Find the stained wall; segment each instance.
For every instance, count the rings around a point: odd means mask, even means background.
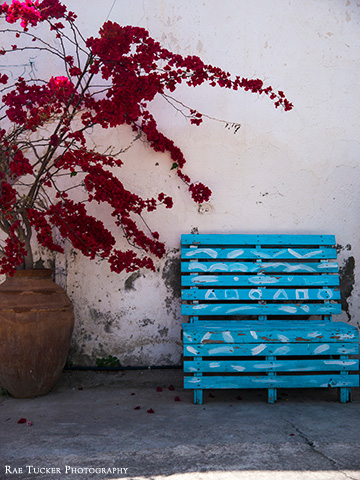
[[[78,23],[85,36],[95,35],[105,20],[145,27],[164,47],[184,55],[199,55],[204,61],[245,77],[263,79],[275,89],[283,90],[296,107],[290,112],[276,111],[269,99],[244,92],[232,92],[204,86],[196,89],[182,88],[174,95],[178,100],[213,118],[242,124],[237,132],[225,128],[223,123],[208,119],[199,127],[192,126],[162,98],[150,105],[160,129],[182,149],[188,161],[185,171],[193,179],[206,183],[213,192],[210,202],[200,207],[191,200],[186,188],[170,169],[171,161],[167,155],[153,152],[145,142],[137,141],[122,158],[124,165],[119,173],[126,186],[147,197],[162,191],[173,196],[175,203],[173,210],[160,210],[145,219],[167,244],[167,253],[164,259],[156,262],[157,272],[140,271],[132,274],[112,274],[106,264],[91,262],[67,248],[65,258],[55,257],[57,280],[66,287],[76,309],[76,323],[70,359],[74,364],[93,365],[98,358],[117,357],[123,365],[173,365],[181,362],[179,280],[179,245],[181,232],[258,233],[327,233],[336,235],[343,279],[344,311],[339,319],[359,325],[360,258],[359,197],[360,124],[358,80],[360,76],[360,3],[349,0],[258,0],[202,0],[105,0],[99,1],[77,0]],[[99,147],[110,145],[125,147],[132,140],[131,131],[94,131],[89,140]],[[74,2],[66,0],[70,9],[74,9]],[[105,212],[98,212],[109,222]]]

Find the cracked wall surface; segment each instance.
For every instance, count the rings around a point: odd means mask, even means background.
[[[86,37],[95,36],[105,19],[145,27],[164,47],[185,55],[200,55],[203,60],[238,75],[253,78],[260,77],[277,89],[283,90],[296,107],[290,112],[277,111],[268,99],[246,92],[233,92],[205,86],[195,89],[181,88],[173,94],[181,102],[217,119],[242,124],[237,132],[224,128],[224,124],[208,119],[199,127],[193,126],[161,97],[148,106],[157,119],[159,129],[181,148],[188,162],[184,170],[192,179],[206,183],[214,191],[209,203],[200,207],[191,200],[187,187],[171,170],[172,161],[166,154],[156,153],[145,142],[137,141],[122,157],[121,175],[126,187],[148,199],[161,191],[174,198],[174,208],[161,210],[144,218],[150,228],[158,231],[166,244],[167,254],[162,260],[156,260],[156,270],[114,275],[102,262],[92,263],[67,248],[65,257],[55,256],[55,268],[59,282],[65,286],[75,306],[76,322],[69,362],[91,366],[98,358],[117,357],[122,365],[173,365],[181,362],[180,272],[179,253],[181,232],[335,234],[339,247],[344,313],[337,318],[356,325],[360,322],[360,269],[359,187],[360,183],[359,100],[360,8],[356,2],[339,0],[273,2],[265,0],[259,9],[257,2],[244,0],[235,5],[229,0],[202,2],[180,2],[176,0],[105,0],[100,3],[77,0],[78,25]],[[131,131],[109,129],[100,133],[94,130],[87,140],[90,145],[105,150],[110,146],[120,149],[128,146],[133,138]],[[104,212],[95,211],[108,227],[112,222]],[[118,235],[119,248],[128,248],[126,242]],[[74,8],[73,1],[65,0],[70,9]]]

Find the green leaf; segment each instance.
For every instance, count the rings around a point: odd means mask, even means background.
[[[77,172],[73,171],[75,172],[71,172],[70,177],[73,177],[77,175]]]
[[[103,367],[116,367],[121,366],[120,361],[117,357],[109,355],[107,358],[98,358],[96,361],[96,366]]]
[[[171,168],[171,170],[176,169],[178,168],[178,164],[175,162],[174,162]]]

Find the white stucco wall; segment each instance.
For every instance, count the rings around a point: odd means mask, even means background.
[[[76,309],[76,320],[71,359],[76,364],[94,364],[97,357],[117,356],[123,365],[153,365],[180,364],[180,353],[179,248],[180,234],[196,229],[200,232],[275,233],[334,233],[340,246],[340,260],[348,281],[346,310],[340,319],[359,325],[360,262],[359,193],[360,128],[358,80],[360,76],[360,5],[357,1],[335,0],[221,0],[101,0],[66,0],[66,5],[78,13],[78,23],[85,36],[95,35],[104,21],[108,19],[119,23],[143,26],[167,48],[184,55],[199,55],[204,61],[245,77],[260,77],[277,89],[283,90],[296,107],[290,112],[276,111],[269,99],[244,92],[233,92],[207,87],[179,90],[175,96],[185,103],[210,116],[241,123],[241,129],[235,134],[214,121],[206,121],[199,127],[192,126],[162,100],[155,101],[152,109],[163,132],[174,140],[189,160],[185,171],[194,180],[204,181],[214,193],[204,213],[193,203],[184,186],[170,170],[171,162],[167,155],[156,154],[145,143],[137,142],[123,157],[122,178],[128,187],[147,197],[161,190],[175,198],[173,210],[160,210],[148,218],[151,227],[159,231],[168,248],[167,258],[157,262],[158,273],[143,271],[136,274],[113,275],[105,264],[95,264],[68,250],[65,259],[56,258],[58,281],[65,285]],[[128,133],[107,131],[92,139],[97,144],[128,144]]]

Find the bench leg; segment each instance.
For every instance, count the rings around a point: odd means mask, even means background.
[[[340,387],[339,390],[339,401],[342,403],[346,403],[350,401],[351,388],[347,387]]]
[[[277,389],[275,388],[269,388],[268,391],[268,403],[270,403],[272,404],[276,402],[277,398]],[[276,358],[275,356],[267,356],[266,359],[270,362],[272,362],[277,359]],[[268,374],[268,376],[273,377],[277,374],[272,371],[271,370]]]
[[[268,391],[268,403],[275,403],[277,399],[277,389],[275,388],[269,388]]]
[[[201,405],[203,404],[203,390],[199,389],[195,390],[194,391],[194,404]]]
[[[351,396],[350,398],[351,392],[351,388],[349,387],[340,387],[339,390],[339,401],[342,403],[346,403],[351,401]],[[348,360],[350,356],[346,355],[341,355],[340,358],[342,360]],[[342,371],[341,374],[343,375],[347,375],[350,373],[347,371]]]

